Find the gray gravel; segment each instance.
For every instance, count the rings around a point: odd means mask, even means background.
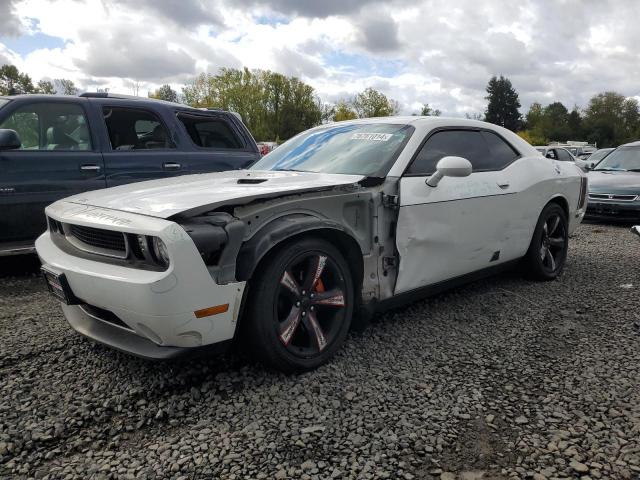
[[[216,358],[150,363],[127,356],[82,339],[67,327],[59,308],[33,274],[7,275],[0,277],[0,475],[4,478],[290,478],[317,479],[338,478],[465,479],[640,478],[640,243],[622,227],[583,224],[573,240],[564,277],[552,283],[530,283],[513,274],[494,277],[381,316],[361,335],[352,335],[335,360],[317,371],[299,376],[286,376],[269,371],[234,354]]]

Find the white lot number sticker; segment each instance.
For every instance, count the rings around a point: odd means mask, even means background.
[[[378,141],[385,142],[389,140],[392,136],[392,134],[382,133],[367,133],[361,132],[363,133],[354,133],[350,138],[353,140],[359,140]]]

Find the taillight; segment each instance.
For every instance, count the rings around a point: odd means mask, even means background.
[[[578,204],[578,210],[582,209],[585,205],[587,197],[587,192],[588,180],[586,176],[582,176],[584,177],[581,177],[581,181],[580,194]]]

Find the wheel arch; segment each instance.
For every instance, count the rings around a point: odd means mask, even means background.
[[[560,194],[556,194],[549,199],[542,207],[530,232],[529,241],[529,246],[530,246],[536,231],[536,226],[544,210],[548,206],[552,204],[556,204],[562,208],[567,218],[567,222],[569,222],[569,204],[565,197]]]
[[[253,235],[251,239],[243,244],[238,254],[236,275],[238,281],[248,281],[268,258],[268,254],[284,244],[306,236],[312,236],[323,239],[337,246],[351,267],[351,271],[357,300],[362,285],[364,268],[363,253],[359,244],[343,225],[329,220],[302,214],[283,216],[265,225]]]
[[[568,221],[569,221],[570,215],[569,203],[565,197],[559,194],[557,194],[549,200],[545,206],[543,207],[543,211],[547,206],[548,205],[554,203],[559,205],[563,210],[566,216],[567,220]]]

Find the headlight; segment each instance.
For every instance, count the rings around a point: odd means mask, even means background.
[[[158,237],[152,237],[152,244],[154,256],[157,262],[161,265],[165,267],[169,265],[170,261],[168,251],[165,243]]]
[[[136,235],[137,244],[141,254],[142,254],[142,258],[144,258],[148,250],[148,246],[147,237],[144,235]]]

